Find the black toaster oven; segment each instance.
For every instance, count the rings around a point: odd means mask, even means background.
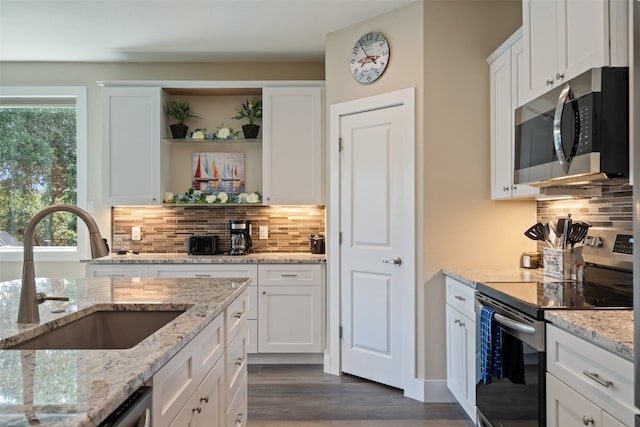
[[[197,235],[193,235],[188,238],[187,245],[187,251],[189,255],[215,255],[217,252],[217,236]]]

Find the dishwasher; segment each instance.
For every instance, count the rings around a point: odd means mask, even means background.
[[[98,426],[100,427],[148,427],[152,426],[151,419],[152,389],[147,386],[143,386],[138,389],[130,396],[113,412]]]

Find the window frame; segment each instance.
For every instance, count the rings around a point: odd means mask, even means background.
[[[3,98],[74,98],[76,110],[76,162],[77,174],[76,178],[77,192],[77,206],[87,211],[87,184],[88,180],[87,153],[88,148],[87,137],[88,120],[87,107],[87,88],[83,86],[13,87],[0,86],[0,103]],[[82,221],[78,219],[77,236],[77,246],[34,246],[34,256],[43,261],[77,261],[88,258],[88,230]],[[23,261],[23,248],[0,248],[0,261]]]

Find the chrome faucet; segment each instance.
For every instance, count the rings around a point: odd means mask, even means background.
[[[102,257],[108,255],[109,251],[105,240],[101,235],[95,220],[85,211],[77,206],[64,204],[58,204],[46,207],[36,212],[27,225],[24,234],[23,273],[22,278],[19,311],[18,316],[17,323],[38,323],[40,320],[39,316],[38,305],[48,299],[59,299],[65,297],[48,297],[43,293],[36,292],[35,275],[33,257],[33,243],[36,226],[43,218],[52,213],[64,211],[72,213],[84,221],[89,231],[90,237],[91,254],[92,258]]]

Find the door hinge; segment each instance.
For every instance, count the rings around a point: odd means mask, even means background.
[[[340,136],[339,138],[339,152],[342,152],[343,148],[342,138]]]
[[[339,232],[339,244],[342,244],[342,232]]]
[[[343,326],[339,326],[339,338],[342,339],[343,337]]]

